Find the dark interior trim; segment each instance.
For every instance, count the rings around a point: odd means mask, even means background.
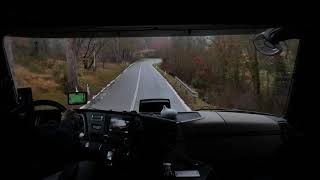
[[[194,24],[189,25],[152,25],[130,26],[67,26],[61,27],[57,26],[49,27],[13,27],[5,29],[7,33],[6,35],[22,37],[64,38],[73,37],[143,37],[147,37],[180,36],[203,36],[210,35],[243,34],[254,34],[259,33],[263,31],[268,28],[274,27],[278,27],[280,26],[264,25],[252,25],[248,24],[236,25],[212,24]]]

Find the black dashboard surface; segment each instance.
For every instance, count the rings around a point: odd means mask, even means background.
[[[110,111],[88,110],[83,109],[78,111],[85,116],[88,129],[87,135],[90,136],[101,142],[112,142],[112,136],[118,137],[115,129],[119,130],[124,133],[123,140],[130,136],[130,131],[126,134],[128,124],[138,119],[143,123],[144,139],[142,144],[143,154],[145,155],[149,153],[150,157],[154,156],[154,152],[158,154],[166,151],[161,145],[170,143],[170,147],[174,147],[194,159],[206,162],[214,162],[214,165],[219,167],[222,171],[228,169],[238,169],[249,170],[258,165],[258,163],[268,164],[279,150],[284,142],[282,134],[283,124],[286,124],[286,120],[282,118],[268,115],[233,112],[204,111],[190,112],[179,112],[176,119],[172,120],[161,118],[159,114],[144,114],[132,112],[118,112]]]
[[[273,116],[257,114],[253,114],[233,112],[206,111],[188,112],[179,112],[177,115],[175,120],[171,120],[162,118],[157,114],[140,114],[133,112],[118,112],[112,111],[90,110],[78,110],[86,120],[86,127],[89,132],[106,132],[110,130],[110,125],[114,124],[114,126],[124,126],[135,118],[139,118],[144,120],[146,124],[151,125],[153,121],[156,124],[161,123],[180,124],[181,127],[182,125],[187,133],[189,129],[193,133],[197,133],[198,128],[202,128],[199,133],[210,133],[218,134],[216,133],[229,134],[252,134],[250,135],[259,134],[280,134],[280,124],[286,123],[286,120],[282,118]]]

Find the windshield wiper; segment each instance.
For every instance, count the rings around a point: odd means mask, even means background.
[[[194,110],[196,111],[203,110],[208,111],[212,111],[227,112],[233,112],[242,113],[255,114],[268,115],[272,116],[276,116],[275,114],[260,112],[255,111],[243,110],[231,108],[202,108]]]

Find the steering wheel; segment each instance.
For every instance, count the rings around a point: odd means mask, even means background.
[[[62,112],[66,111],[68,109],[61,104],[55,101],[49,100],[37,100],[33,101],[34,108],[36,106],[43,106],[43,105],[47,106],[51,106],[56,108]]]
[[[33,107],[40,106],[50,106],[54,107],[61,112],[65,112],[67,109],[66,107],[59,103],[55,101],[49,100],[37,100],[33,101]],[[40,117],[36,117],[35,122],[35,126],[39,126],[40,125],[40,121],[41,121]]]

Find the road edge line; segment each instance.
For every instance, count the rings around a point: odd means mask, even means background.
[[[164,78],[158,70],[152,65],[152,66],[154,69],[158,74],[159,76],[163,78],[169,87],[174,93],[177,97],[178,101],[179,100],[186,110],[187,111],[192,111],[191,109],[178,94],[168,81]]]
[[[95,99],[96,97],[100,95],[100,93],[101,93],[116,81],[123,73],[127,71],[127,69],[129,69],[132,65],[136,63],[137,62],[134,62],[132,63],[125,69],[114,79],[111,81],[95,95],[93,97],[91,100],[87,101],[87,103],[79,108],[80,109],[84,109],[85,107],[86,106],[91,103],[91,101]]]

